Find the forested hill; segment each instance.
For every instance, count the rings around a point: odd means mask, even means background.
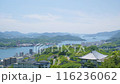
[[[33,43],[31,44],[44,43],[42,44],[47,43],[59,43],[63,41],[85,41],[85,39],[82,39],[79,37],[69,35],[59,36],[50,37],[42,35],[43,36],[40,36],[36,38],[26,38],[28,37],[22,38],[0,38],[0,47],[16,47],[18,42],[19,44],[28,43]]]
[[[70,41],[85,41],[85,39],[80,38],[80,37],[68,35],[63,35],[65,36],[56,36],[49,39],[56,41],[54,40],[61,41],[61,40],[65,41],[69,40]]]
[[[58,36],[71,35],[68,33],[62,33],[58,32],[54,33],[46,33],[48,32],[44,33],[26,33],[26,34],[15,31],[7,32],[8,31],[4,32],[0,32],[0,38],[37,38],[43,36],[53,37]]]
[[[109,39],[106,41],[117,43],[115,44],[120,44],[120,32],[118,32],[118,33],[114,35]]]
[[[120,38],[120,32],[119,32],[112,37],[113,38]]]
[[[120,30],[115,30],[117,31],[105,32],[101,32],[94,34],[87,34],[85,35],[91,37],[100,36],[107,36],[112,37],[118,33],[120,32]]]

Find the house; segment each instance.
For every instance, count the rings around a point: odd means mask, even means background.
[[[30,63],[14,63],[13,66],[13,68],[39,68],[39,67],[34,65]]]
[[[34,65],[39,67],[40,68],[49,68],[50,66],[50,62],[46,61],[47,60],[42,60],[42,61],[34,63]]]
[[[82,59],[81,60],[82,67],[84,67],[84,63],[86,63],[89,59],[92,63],[96,64],[96,68],[98,63],[100,66],[101,62],[104,62],[104,60],[107,56],[108,55],[104,55],[96,51],[93,51],[89,53],[88,54],[78,58]]]
[[[16,60],[17,58],[17,63],[21,63],[22,62],[24,58],[22,57],[17,57]]]
[[[50,66],[50,62],[43,60],[42,61],[33,63],[32,62],[30,63],[26,62],[16,63],[13,64],[13,68],[49,68]]]

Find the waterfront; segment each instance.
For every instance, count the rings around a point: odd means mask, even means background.
[[[2,59],[10,57],[13,57],[17,52],[19,54],[21,52],[28,53],[29,51],[29,49],[34,49],[34,47],[14,47],[16,48],[12,48],[0,49],[0,58]]]
[[[10,48],[0,49],[0,58],[2,59],[15,56],[16,53],[20,54],[18,53],[23,52],[25,53],[23,54],[28,53],[29,53],[29,49],[33,49],[34,51],[34,47],[17,47],[13,48]],[[88,41],[64,41],[58,44],[59,46],[67,44],[81,44],[83,42],[93,42],[97,41],[104,40],[108,39],[108,37],[98,37],[95,39],[92,38],[94,37],[83,37]],[[44,48],[50,47],[48,46],[44,46]]]

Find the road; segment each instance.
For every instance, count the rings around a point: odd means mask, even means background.
[[[53,66],[55,63],[56,59],[53,59]]]

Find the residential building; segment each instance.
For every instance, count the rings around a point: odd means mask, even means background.
[[[15,63],[13,64],[13,68],[49,68],[50,66],[50,62],[43,60],[43,61],[32,63],[23,62],[21,63]]]
[[[7,59],[3,59],[3,66],[7,66],[11,64],[10,62],[10,58],[5,58]]]
[[[12,64],[17,62],[17,59],[15,57],[11,57],[10,60],[11,65]]]
[[[50,62],[46,61],[47,60],[42,60],[42,61],[34,63],[34,65],[39,67],[40,68],[49,68],[50,66]]]
[[[34,65],[30,63],[14,63],[13,66],[13,68],[39,68],[39,67]]]
[[[10,57],[12,58],[7,58],[3,59],[3,66],[5,66],[5,67],[12,64],[17,62],[16,58],[14,57]]]
[[[21,63],[23,59],[23,57],[17,57],[17,63]]]

